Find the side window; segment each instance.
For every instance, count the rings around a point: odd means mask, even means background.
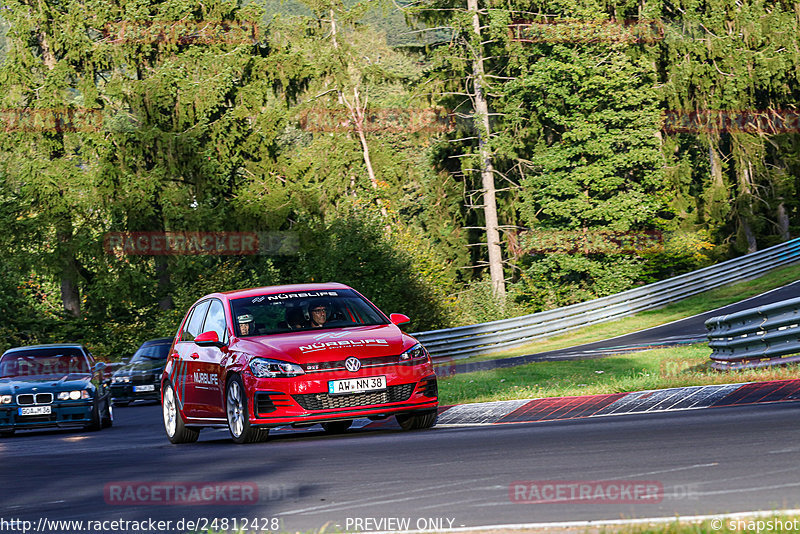
[[[225,317],[224,308],[220,300],[213,299],[211,303],[202,332],[214,331],[216,332],[219,340],[224,341],[225,331],[226,333],[225,322]]]
[[[202,333],[202,327],[205,316],[210,303],[210,301],[203,301],[194,308],[185,328],[181,340],[184,341],[193,341],[196,336]]]

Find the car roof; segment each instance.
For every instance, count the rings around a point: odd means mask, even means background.
[[[336,290],[353,289],[348,286],[340,283],[309,283],[305,284],[297,284],[274,286],[269,286],[232,291],[218,293],[226,296],[230,299],[239,298],[243,298],[267,294],[273,294],[295,292],[321,291]]]
[[[20,351],[35,349],[58,348],[75,348],[79,349],[84,353],[88,352],[86,348],[81,344],[77,343],[56,343],[52,344],[42,344],[23,346],[10,348],[6,350],[3,354]]]

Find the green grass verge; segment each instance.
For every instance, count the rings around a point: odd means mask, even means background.
[[[729,532],[775,534],[780,533],[796,533],[800,528],[800,516],[795,516],[779,514],[761,516],[741,514],[736,514],[732,516],[722,516],[718,518],[699,521],[691,521],[677,517],[674,521],[645,524],[647,523],[616,526],[606,526],[602,528],[583,529],[584,534],[592,533],[613,534],[665,534],[708,534]]]
[[[514,367],[469,373],[439,379],[440,404],[447,405],[504,400],[614,393],[699,385],[723,384],[796,378],[800,376],[796,365],[724,373],[712,370],[708,365],[711,351],[706,343],[623,354],[601,358],[551,362],[538,362]]]
[[[744,281],[720,287],[653,310],[644,311],[632,316],[609,322],[590,326],[572,332],[547,339],[538,340],[523,346],[458,360],[459,363],[506,358],[558,349],[602,340],[664,324],[705,312],[778,288],[800,279],[800,263],[771,271],[756,279]]]

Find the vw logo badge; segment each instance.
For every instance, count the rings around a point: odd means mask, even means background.
[[[348,357],[345,361],[345,366],[348,371],[353,372],[358,371],[361,367],[361,361],[354,357]]]

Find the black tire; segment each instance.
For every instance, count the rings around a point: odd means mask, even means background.
[[[102,427],[102,420],[100,406],[101,401],[102,400],[98,399],[94,402],[93,402],[91,414],[91,422],[84,426],[85,430],[94,432],[95,431],[99,431]]]
[[[438,409],[425,412],[419,412],[407,414],[400,414],[396,415],[396,420],[403,430],[410,430],[425,429],[433,427],[436,423],[438,416]]]
[[[243,383],[241,378],[237,373],[229,377],[226,384],[225,407],[226,417],[230,434],[233,441],[238,444],[253,443],[266,441],[269,436],[269,429],[251,426],[249,419],[248,401]]]
[[[191,427],[186,427],[177,403],[177,398],[171,383],[167,382],[164,386],[164,393],[162,405],[162,412],[166,434],[171,443],[176,444],[196,442],[199,436],[199,430]]]
[[[353,422],[353,420],[345,420],[341,421],[325,422],[321,424],[325,432],[333,434],[338,434],[346,432],[349,429]]]
[[[113,426],[113,408],[111,400],[107,399],[105,403],[105,408],[104,415],[101,421],[101,428],[108,428]]]

